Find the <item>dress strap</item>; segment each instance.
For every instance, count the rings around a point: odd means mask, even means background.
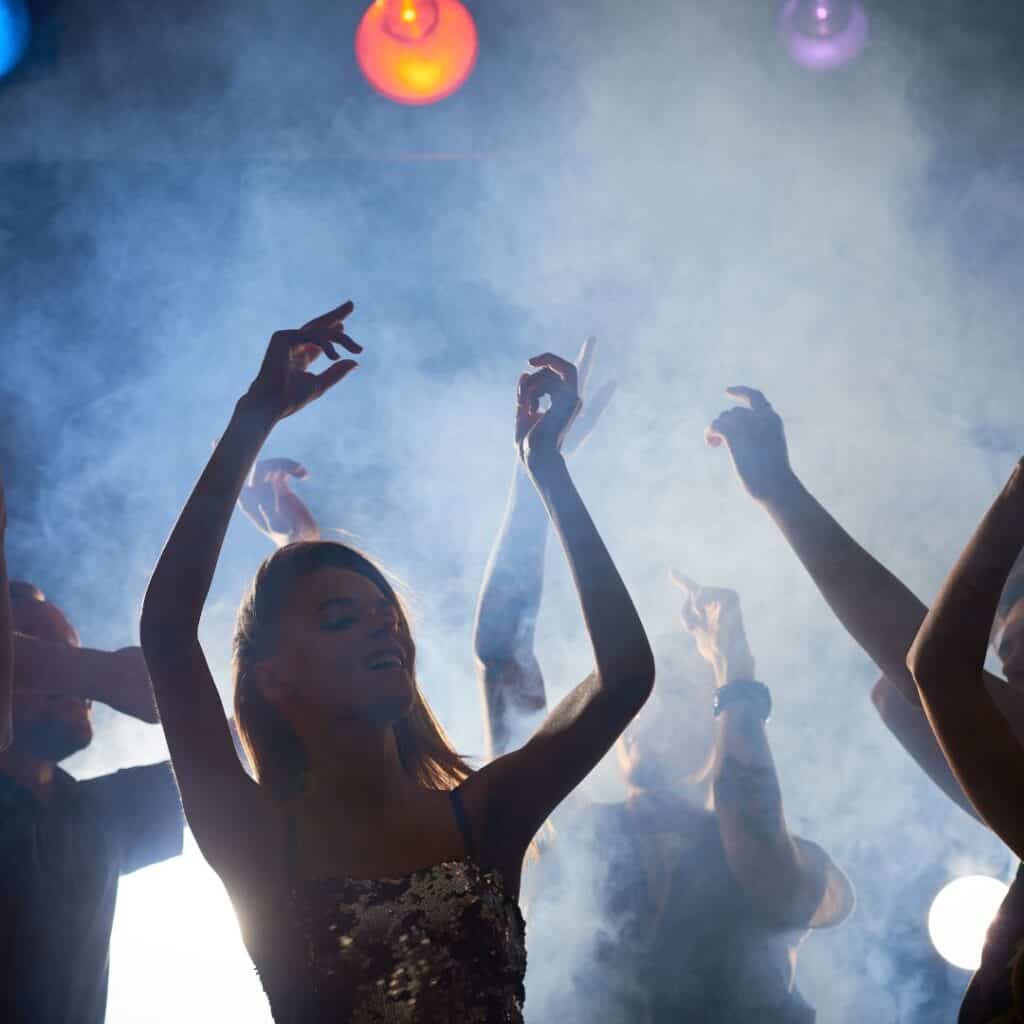
[[[472,860],[477,860],[477,853],[468,816],[465,809],[460,791],[462,787],[457,787],[449,792],[453,814],[462,837],[466,854]]]

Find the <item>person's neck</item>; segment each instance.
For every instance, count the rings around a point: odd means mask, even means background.
[[[41,759],[21,751],[15,745],[0,754],[0,773],[6,775],[31,792],[42,802],[48,801],[52,795],[57,768],[56,762]]]
[[[336,810],[341,805],[347,818],[374,820],[387,810],[389,814],[399,805],[411,800],[420,788],[401,764],[394,729],[390,724],[378,727],[358,723],[339,730],[336,724],[304,740],[311,778],[311,784],[305,802],[310,810],[327,805]]]

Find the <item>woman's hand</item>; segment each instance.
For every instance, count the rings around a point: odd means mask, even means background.
[[[582,406],[579,396],[577,366],[550,352],[530,358],[529,364],[537,368],[535,372],[522,374],[518,382],[515,430],[515,440],[520,459],[531,475],[559,458],[565,436]],[[549,407],[541,412],[540,405],[543,397],[550,399]]]
[[[358,365],[354,360],[340,359],[335,344],[357,355],[363,348],[344,333],[344,319],[353,312],[354,304],[350,300],[337,308],[310,321],[301,328],[277,331],[272,336],[260,370],[245,396],[245,404],[268,417],[273,424],[296,412],[323,394]],[[307,369],[322,352],[334,363],[319,374],[309,373]]]
[[[316,520],[305,504],[290,488],[289,477],[306,480],[309,471],[301,464],[291,459],[271,458],[258,461],[239,496],[239,505],[248,519],[278,547],[297,541],[316,541],[320,536]]]
[[[724,443],[727,447],[737,474],[750,496],[759,501],[769,500],[779,489],[794,478],[790,464],[783,422],[762,393],[752,388],[736,386],[726,389],[726,394],[738,400],[741,404],[721,413],[705,431],[705,440],[709,447],[719,447]]]
[[[713,666],[718,686],[736,679],[754,679],[754,660],[745,633],[738,594],[731,589],[703,587],[682,573],[671,570],[670,581],[682,591],[684,599],[681,611],[681,618],[684,628],[694,637],[699,653]]]

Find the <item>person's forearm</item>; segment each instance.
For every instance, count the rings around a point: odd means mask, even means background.
[[[13,640],[16,689],[67,695],[101,702],[127,714],[154,722],[151,698],[142,660],[136,648],[115,652],[43,641],[35,637],[14,633]],[[126,675],[125,656],[137,657],[138,670]]]
[[[579,598],[583,615],[593,649],[598,677],[603,687],[621,688],[641,706],[650,692],[654,677],[654,659],[646,633],[632,600],[568,472],[563,458],[559,455],[545,460],[543,466],[530,468],[532,476],[563,546]]]
[[[715,810],[727,864],[752,904],[771,918],[796,925],[805,923],[814,912],[815,887],[809,884],[808,874],[785,822],[780,785],[763,721],[757,708],[745,702],[737,702],[724,708],[717,719],[712,779]]]
[[[806,489],[795,476],[791,476],[763,503],[841,624],[893,684],[913,703],[919,703],[917,691],[906,665],[906,655],[928,609],[907,587],[855,541]]]
[[[765,728],[757,709],[748,703],[738,701],[723,708],[717,719],[712,778],[716,810],[727,849],[741,849],[748,846],[752,861],[763,854],[766,846],[776,846],[788,840],[782,805],[781,791]]]
[[[992,625],[1003,588],[1012,568],[1024,545],[1024,464],[1022,460],[978,527],[943,587],[938,598],[922,624],[907,660],[919,688],[938,699],[957,690],[986,693],[980,684]]]
[[[485,665],[500,664],[533,647],[533,636],[543,588],[544,564],[548,526],[547,515],[534,487],[517,461],[503,521],[486,569],[477,609],[474,636],[474,649],[477,659]]]
[[[163,550],[152,577],[144,601],[141,622],[142,641],[148,658],[166,646],[174,649],[186,635],[195,636],[232,512],[248,472],[274,424],[258,404],[243,398],[238,402],[231,420],[186,504]]]

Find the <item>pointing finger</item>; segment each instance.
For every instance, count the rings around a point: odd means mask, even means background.
[[[692,597],[697,595],[701,588],[699,584],[687,575],[676,569],[669,569],[669,576],[670,582],[682,591],[688,596]]]
[[[342,321],[354,311],[354,304],[350,299],[336,308],[309,321],[300,329],[304,332],[308,330],[332,326]]]
[[[726,394],[736,399],[754,411],[770,410],[771,406],[762,392],[756,389],[744,386],[733,386],[726,389]]]

